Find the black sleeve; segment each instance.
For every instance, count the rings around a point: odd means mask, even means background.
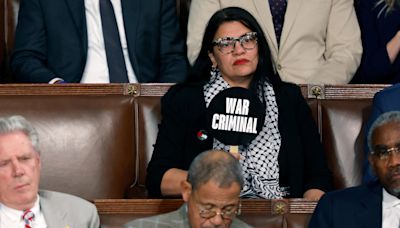
[[[177,91],[176,87],[172,87],[165,96],[161,99],[161,110],[162,118],[152,156],[147,168],[146,186],[150,195],[157,196],[161,196],[161,189],[160,189],[162,178],[166,171],[172,168],[176,168],[183,169],[184,165],[184,142],[186,133],[185,114],[185,104],[182,103],[179,98],[180,95]]]
[[[160,54],[161,64],[160,77],[159,82],[184,82],[187,76],[188,62],[186,56],[185,43],[182,35],[179,28],[179,23],[178,18],[176,12],[176,0],[162,0],[162,7],[160,27]]]
[[[320,135],[319,135],[317,126],[312,116],[311,111],[308,105],[302,95],[300,90],[297,86],[298,121],[300,125],[300,135],[303,148],[304,162],[304,166],[305,170],[304,175],[304,184],[305,182],[304,191],[315,188],[326,192],[332,189],[332,176],[327,164],[326,158],[322,144],[320,140]]]
[[[38,0],[22,0],[20,6],[17,29],[16,27],[14,52],[11,59],[11,69],[20,82],[38,82],[47,83],[54,78],[57,77],[54,72],[47,67],[47,47],[46,30],[43,11],[41,6]]]

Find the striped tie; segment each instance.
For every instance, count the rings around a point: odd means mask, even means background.
[[[28,209],[23,212],[22,218],[25,223],[25,228],[32,228],[32,222],[34,218],[35,217],[33,212]]]

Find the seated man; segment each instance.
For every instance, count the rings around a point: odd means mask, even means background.
[[[10,63],[12,72],[19,82],[40,83],[59,83],[63,82],[72,83],[118,83],[181,82],[186,78],[187,66],[184,41],[180,33],[175,0],[149,0],[145,1],[137,0],[129,0],[125,1],[117,0],[81,0],[77,1],[63,0],[21,0],[15,37],[14,51]]]
[[[38,133],[28,121],[20,116],[13,116],[8,118],[0,118],[0,223],[0,227],[73,227],[98,228],[100,224],[96,208],[94,205],[80,198],[67,194],[49,191],[38,190],[40,177],[41,161],[38,146]]]
[[[367,183],[376,179],[375,175],[373,174],[367,159],[369,152],[367,141],[367,135],[372,123],[383,113],[391,111],[400,111],[400,102],[397,101],[400,97],[400,83],[389,87],[375,94],[373,101],[371,114],[368,120],[365,130],[365,146],[364,144],[365,157],[363,165],[363,183]]]
[[[309,228],[326,228],[333,227],[337,228],[350,227],[400,227],[400,210],[399,206],[400,202],[400,111],[393,111],[382,114],[372,125],[368,135],[368,143],[370,148],[369,161],[379,180],[368,184],[328,193],[321,198],[310,221]]]
[[[212,227],[216,226],[221,227],[251,227],[234,217],[240,213],[240,204],[239,195],[244,183],[241,168],[239,161],[230,154],[224,151],[210,150],[200,154],[194,159],[189,168],[187,181],[181,182],[183,199],[186,203],[181,208],[173,212],[156,216],[133,221],[125,225],[126,228],[141,227],[145,228],[158,227],[169,227],[173,228],[178,227],[190,227],[194,228],[203,227]]]

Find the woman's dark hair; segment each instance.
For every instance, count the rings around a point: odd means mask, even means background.
[[[212,63],[208,55],[208,53],[213,51],[213,47],[212,43],[214,36],[218,29],[223,23],[237,21],[241,23],[252,31],[257,33],[258,51],[259,58],[257,68],[255,72],[249,89],[253,90],[258,88],[259,82],[264,82],[265,79],[274,86],[281,82],[280,77],[274,73],[270,56],[270,51],[263,31],[257,21],[250,13],[243,9],[238,7],[229,7],[217,11],[210,19],[205,30],[201,48],[199,55],[191,69],[187,83],[207,83],[210,78],[210,72]]]

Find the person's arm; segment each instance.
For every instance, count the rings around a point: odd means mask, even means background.
[[[187,135],[185,116],[188,112],[184,110],[186,104],[182,104],[178,98],[180,95],[176,95],[176,86],[170,89],[166,95],[162,98],[161,105],[161,110],[162,120],[159,129],[151,160],[148,165],[147,169],[146,186],[150,195],[159,197],[162,196],[177,195],[180,190],[180,182],[184,175],[183,167],[185,167],[184,160],[185,155],[184,152],[185,139]]]
[[[47,44],[45,22],[42,7],[38,0],[22,0],[20,3],[18,22],[15,35],[15,45],[13,54],[11,60],[11,67],[13,74],[17,77],[18,81],[25,82],[38,82],[47,83],[51,81],[52,79],[57,77],[53,71],[46,66],[47,58]]]
[[[300,126],[300,133],[304,156],[304,170],[305,189],[306,191],[303,196],[312,200],[318,200],[323,194],[323,193],[332,189],[332,176],[327,164],[325,155],[316,124],[313,118],[309,107],[301,94],[300,89],[298,88],[296,93],[298,109],[297,115]],[[313,189],[314,191],[306,192]]]
[[[325,193],[325,192],[318,189],[310,189],[308,190],[304,193],[303,198],[310,200],[318,201]]]
[[[360,63],[362,52],[360,29],[354,9],[352,0],[331,0],[332,4],[328,21],[325,42],[325,54],[324,52],[325,61],[316,71],[314,75],[311,75],[308,81],[314,84],[346,84],[351,80]]]
[[[171,169],[170,169],[166,172],[165,173],[162,179],[161,186],[161,194],[164,196],[181,196],[182,191],[181,186],[182,181],[188,180],[187,179],[188,172],[184,170],[173,168]]]
[[[160,71],[160,77],[157,81],[162,83],[167,82],[171,83],[184,82],[187,76],[188,66],[186,56],[185,47],[185,43],[181,32],[179,28],[179,23],[178,18],[176,12],[176,0],[162,0],[162,6],[160,28],[160,35],[161,33],[160,42],[160,58],[161,62]]]
[[[182,192],[181,191],[181,182],[187,180],[187,178],[188,172],[185,170],[173,168],[172,168],[165,172],[165,173],[162,178],[161,185],[161,194],[164,196],[180,196]],[[239,153],[231,153],[233,157],[234,157],[240,161],[241,157]]]
[[[364,0],[359,3],[358,16],[362,38],[363,52],[362,61],[359,68],[359,73],[353,82],[358,83],[381,83],[392,77],[397,68],[392,64],[399,61],[395,61],[400,48],[400,39],[396,34],[389,43],[388,43],[382,39],[391,29],[391,22],[384,23],[386,27],[382,27],[378,28],[378,13],[382,8],[382,4],[378,6],[375,5],[376,1],[368,0]],[[379,17],[385,17],[383,12]]]
[[[398,55],[400,50],[400,31],[398,31],[392,39],[387,43],[386,47],[391,64],[392,63],[394,62]]]
[[[221,8],[220,4],[218,0],[192,0],[191,2],[189,14],[187,32],[188,30],[187,39],[187,54],[190,64],[193,65],[195,60],[196,60],[200,50],[205,28],[206,28],[206,25],[213,14]]]
[[[308,228],[327,228],[332,227],[332,215],[333,217],[332,208],[332,204],[329,195],[326,195],[322,197],[314,211],[310,220]]]

